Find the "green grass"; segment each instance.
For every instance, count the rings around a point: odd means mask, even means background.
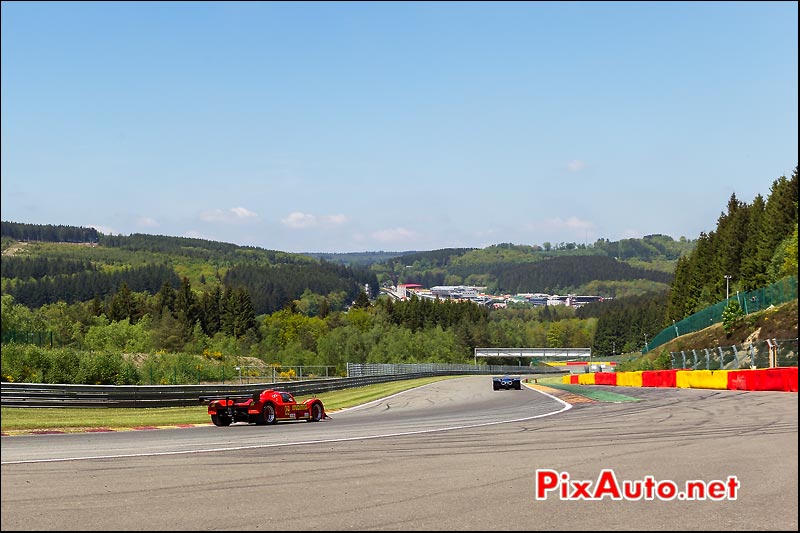
[[[0,407],[0,425],[3,432],[8,433],[43,430],[78,431],[87,428],[130,428],[144,426],[161,426],[211,423],[206,404],[188,407],[140,408],[26,408]],[[318,394],[328,412],[361,404],[399,392],[444,379],[449,379],[458,376],[432,377],[398,381]],[[295,397],[299,402],[313,396],[306,395]]]

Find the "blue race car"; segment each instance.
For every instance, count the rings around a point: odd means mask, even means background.
[[[506,376],[501,377],[493,377],[493,390],[498,390],[503,389],[508,390],[510,389],[521,390],[521,377]]]

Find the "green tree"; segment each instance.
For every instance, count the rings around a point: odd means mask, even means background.
[[[745,315],[740,305],[736,299],[731,299],[723,311],[722,316],[722,325],[726,333],[731,333],[735,328],[741,324]]]
[[[188,341],[196,323],[200,320],[200,309],[197,298],[192,289],[190,281],[187,277],[183,277],[175,299],[175,316],[177,320],[180,331],[180,337],[184,343]]]
[[[353,304],[353,308],[368,308],[372,306],[367,295],[365,291],[362,290],[358,295],[356,299]]]

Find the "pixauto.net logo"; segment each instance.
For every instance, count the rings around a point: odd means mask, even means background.
[[[725,481],[719,480],[706,481],[698,480],[688,480],[682,485],[670,480],[656,480],[651,476],[645,476],[644,479],[619,481],[612,469],[603,469],[595,481],[587,480],[573,480],[568,473],[547,469],[538,469],[535,475],[535,500],[545,500],[552,494],[560,499],[569,501],[592,500],[601,500],[606,497],[612,500],[653,500],[658,499],[663,501],[678,500],[682,501],[703,500],[717,501],[726,500],[736,500],[740,484],[736,476],[728,476]]]

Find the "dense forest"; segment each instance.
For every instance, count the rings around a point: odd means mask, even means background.
[[[798,270],[798,182],[797,167],[790,178],[783,176],[775,181],[766,200],[758,194],[750,205],[742,202],[733,194],[727,203],[727,211],[719,215],[716,230],[700,234],[693,253],[678,260],[668,302],[665,323],[681,319],[725,298],[726,292],[747,291],[765,286],[786,276],[797,276]]]
[[[669,285],[673,275],[663,272],[633,267],[614,258],[594,256],[571,256],[548,259],[540,262],[499,267],[496,268],[498,289],[504,293],[522,293],[529,287],[536,287],[538,292],[553,294],[562,294],[574,292],[580,287],[594,280],[609,280],[614,281],[644,279]]]
[[[83,228],[2,222],[2,380],[77,383],[174,383],[215,378],[216,367],[235,364],[244,356],[272,365],[320,366],[343,372],[346,362],[470,362],[475,347],[590,347],[598,357],[637,351],[670,322],[724,299],[726,290],[749,290],[797,273],[797,169],[792,176],[776,179],[767,198],[757,197],[749,206],[732,196],[715,229],[694,240],[657,235],[612,242],[602,239],[588,246],[569,243],[530,245],[503,243],[482,249],[457,248],[420,252],[361,254],[349,261],[334,254],[325,258],[195,239],[148,235],[108,236]],[[563,306],[533,307],[511,304],[506,309],[492,309],[469,302],[421,300],[395,301],[379,294],[379,286],[416,282],[426,286],[466,284],[484,286],[491,292],[530,292],[598,294],[612,299],[575,309]]]

